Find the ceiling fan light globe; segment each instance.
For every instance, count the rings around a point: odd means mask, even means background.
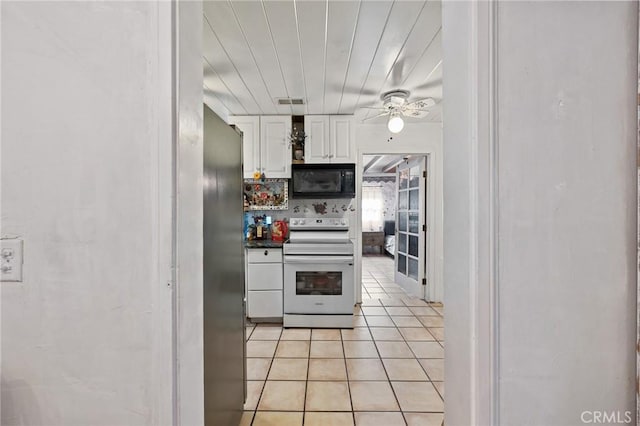
[[[395,116],[391,116],[387,124],[388,130],[393,133],[397,133],[401,132],[404,126],[404,122],[402,118],[400,116],[394,115]]]

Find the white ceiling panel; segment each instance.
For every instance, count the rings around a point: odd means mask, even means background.
[[[261,111],[253,96],[240,75],[236,70],[225,50],[210,26],[205,18],[205,24],[203,31],[205,35],[203,39],[203,54],[205,61],[215,72],[219,78],[224,84],[235,96],[235,97],[245,110],[250,111]]]
[[[423,121],[440,121],[442,97],[441,0],[416,1],[388,0],[219,0],[204,2],[204,66],[207,102],[215,102],[221,108],[237,115],[248,114],[354,114],[363,119],[370,111],[362,107],[381,105],[380,94],[392,89],[411,90],[409,101],[431,96],[437,103]],[[277,98],[303,98],[305,105],[278,105]]]
[[[373,90],[369,93],[361,93],[358,101],[358,105],[378,106],[380,103],[379,95],[382,87],[396,62],[421,13],[426,4],[425,2],[408,1],[406,2],[395,2],[389,16],[389,20],[384,32],[381,37],[378,49],[369,70],[365,82],[365,86]]]
[[[372,89],[364,87],[368,72],[378,47],[380,39],[386,27],[388,18],[393,2],[389,1],[370,1],[362,3],[358,20],[352,52],[346,79],[343,88],[338,113],[350,114],[355,111],[361,91],[375,93]]]
[[[287,98],[289,95],[277,56],[275,52],[275,47],[261,3],[257,1],[237,1],[229,3],[237,18],[255,58],[262,77],[265,81],[271,95],[275,98]],[[291,114],[292,110],[290,106],[282,105],[276,105],[274,110],[268,114]],[[259,114],[253,111],[249,114]]]
[[[428,45],[428,49],[425,50],[422,55],[414,65],[408,72],[401,85],[404,87],[412,87],[416,96],[432,96],[435,94],[432,91],[427,93],[425,90],[432,90],[439,87],[440,91],[439,97],[441,97],[442,57],[442,44],[441,42],[442,32],[438,31]],[[439,68],[440,70],[439,79],[436,73]]]
[[[326,20],[317,18],[326,16],[328,3],[324,1],[295,2],[298,21],[298,28],[300,40],[300,47],[302,58],[302,65],[304,72],[304,79],[306,98],[306,102],[305,112],[312,111],[323,111],[324,83],[325,79],[326,37]]]
[[[440,38],[435,44],[434,41],[440,33],[441,15],[441,2],[428,2],[418,18],[414,29],[408,36],[406,42],[389,72],[383,85],[378,91],[382,93],[395,89],[409,87],[407,84],[409,76],[413,74],[414,82],[411,86],[411,93],[409,101],[420,99],[427,97],[419,88],[425,82],[437,63],[421,63],[421,59],[426,56],[433,57],[432,53],[438,53],[441,60]]]
[[[203,92],[204,103],[221,117],[226,120],[229,115],[229,110],[224,104],[219,97],[215,95],[211,89],[209,89],[204,83]]]
[[[276,53],[280,63],[290,98],[302,98],[306,100],[306,93],[304,83],[304,76],[298,38],[295,11],[293,1],[264,1],[263,3],[270,29],[276,48]],[[305,114],[304,106],[292,106],[293,113],[297,115],[301,115]]]
[[[361,3],[354,1],[346,2],[329,2],[328,14],[325,85],[323,104],[323,113],[330,111],[338,111],[340,104],[342,88],[344,84],[351,53],[356,29],[358,16]]]
[[[235,114],[248,114],[249,112],[242,105],[235,96],[233,92],[227,87],[214,69],[209,64],[205,59],[203,73],[203,85],[205,95],[210,99],[216,100],[226,109],[233,112]]]
[[[386,174],[395,177],[396,173],[396,167],[402,163],[416,158],[423,157],[422,155],[417,155],[406,154],[402,155],[363,155],[364,172],[363,175],[366,176],[368,175],[379,176]]]
[[[261,76],[254,57],[230,3],[222,1],[204,2],[203,5],[206,18],[205,22],[209,23],[221,45],[222,45],[232,67],[229,71],[237,73],[239,77],[247,88],[262,113],[271,111],[274,106],[274,99],[270,94],[266,83]]]

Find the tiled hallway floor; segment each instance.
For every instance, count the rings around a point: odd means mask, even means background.
[[[316,426],[349,425],[365,426],[372,425],[390,426],[399,425],[440,426],[443,420],[443,398],[444,394],[443,373],[444,341],[442,308],[408,296],[393,282],[393,260],[381,256],[363,258],[363,304],[355,309],[355,326],[354,330],[322,329],[283,329],[281,325],[263,324],[247,327],[247,358],[248,396],[241,425],[265,426],[312,425]]]

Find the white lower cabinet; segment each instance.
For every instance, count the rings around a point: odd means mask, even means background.
[[[266,290],[262,291],[249,291],[249,295],[247,305],[248,318],[264,318],[283,317],[283,295],[282,290],[278,291],[272,290]]]
[[[283,317],[283,278],[282,249],[271,248],[267,249],[247,249],[247,271],[246,275],[247,305],[247,316],[250,318],[279,318]]]
[[[249,264],[248,275],[248,291],[269,290],[282,290],[282,282],[283,278],[282,263],[263,263],[257,264]]]

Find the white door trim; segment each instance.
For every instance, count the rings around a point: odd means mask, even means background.
[[[459,397],[445,399],[445,414],[447,424],[499,425],[498,393],[498,309],[497,204],[497,126],[496,103],[498,90],[496,75],[497,52],[496,45],[497,23],[496,14],[497,2],[491,0],[484,2],[444,2],[443,7],[443,47],[445,76],[444,83],[444,136],[445,228],[444,233],[445,255],[445,327],[447,335],[447,350],[445,354],[445,372],[447,379],[447,393]]]
[[[202,1],[171,1],[172,29],[171,53],[173,62],[172,72],[173,84],[171,100],[173,120],[171,124],[173,128],[172,165],[171,176],[173,181],[170,202],[173,206],[171,235],[172,251],[172,297],[173,391],[172,400],[174,425],[204,425],[204,415],[203,268],[203,96],[202,73]]]
[[[637,301],[636,314],[636,389],[640,389],[640,273],[636,278],[636,297]],[[638,30],[638,85],[637,90],[638,94],[637,117],[637,139],[636,143],[638,156],[639,159],[637,173],[636,184],[638,188],[636,192],[640,195],[640,25]],[[638,248],[636,256],[637,260],[637,270],[640,271],[640,197],[639,195],[637,203],[636,218],[638,224],[636,233],[637,245]],[[636,391],[636,424],[640,424],[640,391]],[[640,22],[640,8],[638,9],[639,17],[638,21]]]

